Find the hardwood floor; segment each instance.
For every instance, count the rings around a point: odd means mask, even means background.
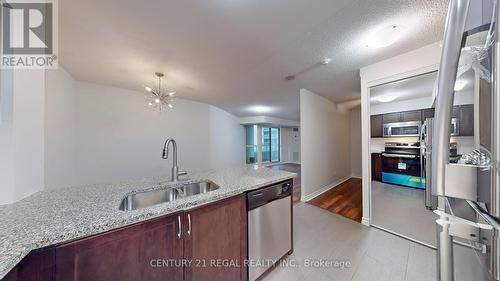
[[[301,196],[301,165],[299,164],[286,163],[284,164],[277,164],[270,166],[271,169],[278,170],[282,170],[295,173],[298,175],[293,180],[293,202],[296,203],[300,202]]]
[[[361,179],[355,178],[350,178],[350,179],[311,200],[308,203],[335,213],[356,221],[361,223],[362,213],[362,183]]]

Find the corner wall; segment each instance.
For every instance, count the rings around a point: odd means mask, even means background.
[[[2,188],[1,204],[11,203],[44,189],[100,183],[117,182],[156,176],[169,176],[172,160],[162,160],[161,155],[164,141],[168,137],[174,137],[178,142],[179,168],[190,172],[244,165],[244,129],[238,118],[218,108],[208,104],[178,99],[173,110],[161,113],[153,111],[145,104],[144,93],[77,81],[63,68],[36,73],[26,72],[16,76],[2,73],[2,121],[0,125],[0,177]]]
[[[164,142],[167,137],[175,138],[178,145],[178,160],[180,169],[192,172],[220,168],[237,165],[244,165],[244,128],[239,123],[239,119],[220,109],[208,104],[179,99],[175,101],[173,110],[158,112],[148,107],[142,92],[128,90],[73,80],[66,72],[49,76],[48,88],[57,93],[48,94],[52,115],[47,121],[48,142],[47,149],[47,169],[46,188],[124,181],[157,176],[169,176],[173,159],[162,160],[161,155]],[[62,122],[58,117],[65,118]]]
[[[301,186],[302,190],[302,201],[306,201],[333,186],[349,178],[351,174],[351,166],[350,149],[349,112],[343,112],[338,110],[336,104],[316,94],[305,89],[300,89],[300,102],[301,118],[300,122],[301,134],[301,145],[302,181]]]

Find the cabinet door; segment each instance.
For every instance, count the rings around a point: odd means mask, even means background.
[[[406,111],[401,113],[401,120],[402,122],[417,121],[421,121],[422,119],[422,111],[420,110],[416,110],[412,111]]]
[[[383,114],[383,122],[384,124],[389,123],[400,122],[401,120],[401,113],[399,112],[395,112],[397,113],[393,113]]]
[[[55,253],[55,248],[53,247],[46,248],[32,251],[13,269],[1,280],[3,281],[52,281],[54,273]]]
[[[424,121],[428,118],[434,118],[435,114],[435,110],[434,108],[430,108],[428,109],[424,109],[422,112],[422,121]]]
[[[178,215],[173,215],[161,218],[81,240],[60,246],[56,248],[56,281],[107,281],[112,280],[129,281],[145,281],[164,280],[183,281],[183,270],[181,266],[172,266],[167,263],[173,260],[181,260],[183,256],[183,249],[182,236],[178,238]]]
[[[209,280],[226,281],[247,280],[247,272],[243,262],[246,258],[247,254],[246,249],[247,237],[246,228],[247,220],[246,216],[245,195],[240,195],[232,198],[190,211],[185,213],[184,234],[184,256],[187,261],[192,261],[191,266],[185,267],[184,277],[186,281],[202,281]]]
[[[379,181],[381,181],[382,175],[382,163],[381,154],[379,153],[373,153],[371,154],[372,176],[372,180]]]
[[[452,114],[452,118],[460,118],[460,106],[453,106]]]
[[[474,105],[470,104],[471,105],[464,105],[460,106],[460,113],[459,132],[461,136],[474,136]]]
[[[371,137],[373,138],[382,137],[383,135],[382,126],[383,128],[382,121],[382,115],[372,115],[371,118]]]

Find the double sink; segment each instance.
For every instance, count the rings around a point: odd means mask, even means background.
[[[200,181],[202,182],[187,183],[177,187],[169,187],[161,189],[134,193],[126,196],[121,202],[119,209],[123,211],[129,211],[148,207],[159,204],[173,201],[178,199],[205,193],[219,189],[220,187],[209,181]]]

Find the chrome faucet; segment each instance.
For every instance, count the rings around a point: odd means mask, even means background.
[[[171,175],[171,181],[176,183],[179,179],[179,175],[185,175],[188,173],[184,171],[179,172],[178,168],[177,153],[177,146],[176,141],[172,138],[168,138],[165,142],[163,150],[162,158],[164,159],[168,159],[169,149],[169,144],[172,143],[173,149],[173,161]]]

